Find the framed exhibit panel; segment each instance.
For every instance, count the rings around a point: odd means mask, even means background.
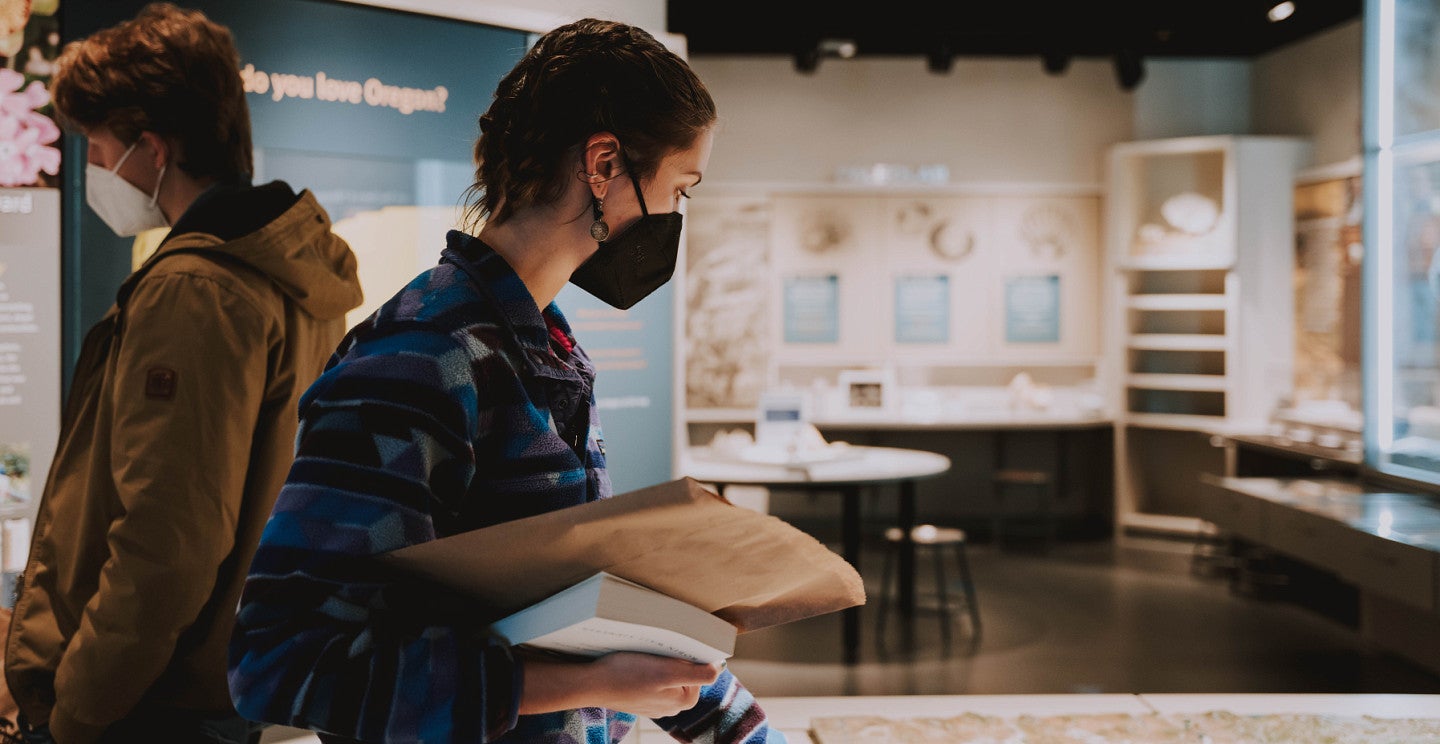
[[[17,575],[24,569],[34,514],[54,455],[62,410],[61,323],[61,131],[55,118],[49,89],[60,47],[58,2],[12,4],[0,20],[0,606],[10,607]]]
[[[751,409],[759,402],[771,356],[770,325],[773,304],[770,294],[769,237],[771,205],[767,197],[704,195],[689,202],[686,220],[686,258],[684,332],[685,409]]]
[[[850,369],[839,372],[839,385],[845,409],[851,414],[866,414],[881,415],[895,412],[898,402],[898,393],[893,373],[875,369]]]

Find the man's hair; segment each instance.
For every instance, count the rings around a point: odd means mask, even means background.
[[[614,22],[586,18],[544,34],[533,47],[499,83],[491,106],[479,119],[481,134],[473,147],[477,168],[469,210],[471,224],[484,217],[497,224],[523,209],[556,201],[577,172],[570,163],[590,135],[604,131],[615,134],[635,178],[651,178],[666,154],[693,145],[698,134],[716,121],[716,107],[709,93],[687,63],[640,28]]]
[[[54,103],[62,121],[71,128],[84,131],[103,126],[125,143],[133,143],[146,131],[179,141],[181,150],[178,166],[193,177],[225,179],[248,178],[253,172],[251,125],[239,70],[239,57],[230,30],[195,10],[181,9],[169,3],[154,3],[145,7],[136,17],[67,45],[59,58],[53,84]]]

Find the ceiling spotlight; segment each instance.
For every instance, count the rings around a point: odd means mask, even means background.
[[[845,59],[851,59],[857,54],[858,48],[856,44],[853,40],[843,39],[825,39],[820,42],[820,52],[825,55],[830,55]]]
[[[1051,75],[1061,75],[1067,70],[1071,60],[1071,56],[1062,52],[1052,51],[1048,51],[1041,54],[1043,68],[1045,72]]]
[[[1144,69],[1141,55],[1133,49],[1122,49],[1116,53],[1114,64],[1117,76],[1122,89],[1127,91],[1132,90],[1138,86],[1144,76]]]
[[[1268,19],[1272,22],[1280,22],[1289,18],[1295,13],[1296,7],[1295,3],[1291,0],[1285,0],[1274,5],[1268,10],[1267,15]]]

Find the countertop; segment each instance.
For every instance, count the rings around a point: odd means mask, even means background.
[[[878,716],[894,718],[945,717],[968,713],[1002,717],[1122,713],[1140,715],[1151,713],[1178,713],[1183,714],[1224,711],[1242,715],[1291,714],[1435,719],[1440,723],[1440,695],[1369,694],[1118,694],[1052,695],[983,695],[760,698],[773,726],[784,733],[792,744],[805,744],[810,741],[809,729],[812,718],[839,716]],[[647,719],[625,740],[626,744],[661,744],[675,741]],[[267,736],[265,741],[292,744],[318,744],[318,738],[303,733],[299,738],[284,739]]]

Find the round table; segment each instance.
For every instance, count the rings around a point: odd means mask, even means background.
[[[705,447],[696,447],[689,450],[682,467],[683,474],[702,482],[713,483],[722,492],[729,485],[759,486],[773,489],[835,492],[842,496],[842,555],[859,572],[861,539],[861,492],[863,488],[892,484],[898,485],[899,497],[898,526],[908,535],[915,522],[915,485],[917,481],[945,473],[951,466],[950,458],[937,453],[920,450],[885,447],[849,446],[835,453],[834,458],[816,462],[778,464],[752,461]],[[915,554],[913,542],[905,541],[900,545],[898,587],[899,611],[907,627],[915,608],[914,574]],[[860,607],[844,610],[843,622],[844,654],[847,664],[858,660],[860,633]]]

